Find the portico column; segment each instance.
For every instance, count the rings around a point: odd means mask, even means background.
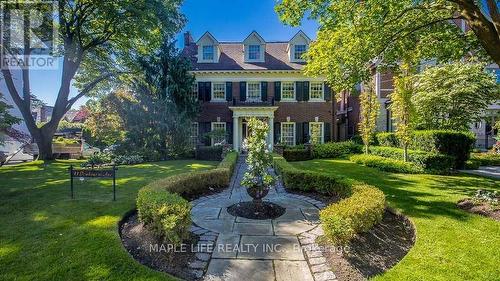
[[[273,151],[274,139],[274,118],[275,117],[271,116],[268,118],[269,126],[269,134],[268,138],[269,142],[269,148],[271,152]]]
[[[235,116],[233,116],[233,148],[235,151],[239,151],[239,138],[240,140],[239,133],[239,117]]]

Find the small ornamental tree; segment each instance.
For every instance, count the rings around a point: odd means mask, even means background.
[[[321,142],[321,127],[319,126],[312,126],[311,129],[310,143],[314,145],[316,144],[320,144]]]
[[[250,135],[247,139],[248,155],[246,161],[248,168],[241,183],[244,186],[248,188],[257,188],[263,190],[269,187],[274,181],[273,177],[269,174],[268,168],[271,167],[273,159],[271,154],[267,146],[267,142],[266,141],[269,130],[267,123],[255,118],[251,118],[248,122],[248,124]]]
[[[376,128],[376,123],[380,104],[377,99],[377,97],[373,89],[374,89],[373,84],[369,82],[367,89],[360,94],[360,104],[361,116],[359,126],[360,133],[365,147],[365,154],[369,154],[369,144],[373,139],[375,134]]]
[[[412,78],[409,74],[408,66],[403,65],[402,68],[404,70],[400,75],[396,77],[394,84],[395,84],[395,91],[389,96],[392,103],[390,106],[393,116],[396,121],[396,135],[400,143],[403,147],[404,153],[404,161],[408,162],[408,148],[411,142],[412,138],[413,127],[414,127],[412,118],[414,115],[414,107],[412,103],[412,97],[414,90],[414,83]]]

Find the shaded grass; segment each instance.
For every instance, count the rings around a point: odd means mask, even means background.
[[[75,200],[70,199],[69,178],[67,169],[70,164],[80,165],[80,161],[57,161],[46,165],[42,162],[37,162],[0,168],[0,280],[175,280],[171,277],[151,270],[135,262],[122,246],[117,229],[117,223],[125,212],[134,208],[137,191],[145,184],[155,179],[189,171],[213,168],[218,163],[190,160],[169,161],[120,167],[117,173],[117,202],[112,202],[112,183],[110,179],[95,179],[75,180]]]
[[[362,181],[378,187],[385,193],[387,201],[390,206],[399,210],[411,220],[416,225],[417,239],[415,245],[404,259],[392,269],[380,276],[376,276],[374,280],[500,280],[500,223],[491,219],[468,213],[457,208],[455,203],[461,199],[473,195],[477,189],[500,190],[500,181],[480,177],[461,175],[454,176],[414,175],[386,173],[375,169],[361,166],[346,160],[311,160],[310,161],[291,163],[298,168],[339,175]]]

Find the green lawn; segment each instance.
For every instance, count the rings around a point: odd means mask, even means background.
[[[216,162],[190,161],[170,161],[138,165],[119,168],[117,184],[117,202],[112,201],[111,180],[90,179],[83,182],[76,180],[76,200],[71,200],[69,194],[69,178],[67,169],[70,163],[79,165],[80,161],[58,161],[46,166],[40,162],[0,168],[0,280],[173,280],[166,275],[156,272],[136,263],[122,247],[117,231],[117,223],[124,213],[134,208],[136,195],[139,188],[154,179],[193,170],[213,168]]]
[[[383,275],[373,278],[378,280],[500,280],[500,223],[480,216],[467,213],[455,207],[455,203],[462,198],[472,195],[479,188],[494,190],[500,190],[500,181],[478,177],[461,175],[457,176],[411,175],[385,173],[374,169],[361,166],[346,160],[313,160],[293,163],[298,168],[340,175],[359,180],[376,186],[385,192],[389,206],[397,209],[410,218],[416,226],[417,236],[416,244],[402,261]]]

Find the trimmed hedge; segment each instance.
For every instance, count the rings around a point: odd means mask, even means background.
[[[423,168],[413,163],[409,162],[405,162],[401,160],[397,160],[380,156],[359,154],[360,155],[354,155],[350,157],[350,161],[370,167],[376,168],[382,171],[400,173],[414,174],[423,172]]]
[[[425,172],[430,173],[447,173],[454,167],[455,159],[450,156],[436,153],[420,151],[408,150],[408,160],[422,168]],[[390,147],[384,147],[370,146],[370,154],[398,160],[404,160],[403,153],[403,149]]]
[[[283,151],[283,156],[286,160],[291,162],[298,161],[305,161],[313,159],[311,152],[309,149],[301,148],[285,148]]]
[[[458,169],[463,168],[465,163],[469,158],[475,142],[475,138],[473,134],[469,132],[465,132],[444,130],[423,130],[423,131],[414,131],[412,142],[409,148],[413,150],[419,150],[443,154],[455,157],[454,168]],[[394,133],[379,133],[376,138],[378,143],[380,146],[401,147],[399,141]]]
[[[313,158],[336,158],[345,157],[351,154],[355,154],[362,153],[362,146],[352,141],[346,141],[344,142],[331,142],[322,144],[318,144],[313,147]]]
[[[219,145],[215,146],[200,146],[196,148],[195,153],[195,157],[197,160],[216,161],[221,161],[222,159],[223,147]]]
[[[471,156],[471,160],[478,162],[480,166],[500,166],[500,154],[498,154],[489,152],[487,153],[472,153]]]
[[[147,225],[152,227],[155,233],[161,237],[174,244],[180,243],[188,234],[189,228],[191,224],[190,207],[189,202],[184,198],[190,198],[205,193],[211,188],[221,188],[229,185],[231,175],[236,165],[238,153],[232,152],[227,154],[223,161],[221,161],[216,169],[187,173],[176,175],[155,181],[140,189],[137,198],[137,208],[140,220]]]
[[[300,170],[294,167],[290,164],[281,156],[274,156],[274,166],[276,170],[282,177],[285,186],[290,189],[294,190],[309,191],[315,191],[322,194],[344,197],[351,195],[351,185],[348,181],[341,177],[319,173],[317,172]]]
[[[320,218],[322,222],[325,235],[330,241],[337,245],[344,244],[348,242],[358,233],[366,232],[382,220],[385,208],[385,196],[383,192],[372,186],[364,184],[357,184],[352,187],[352,196],[337,203],[329,205],[324,209],[320,211]]]

